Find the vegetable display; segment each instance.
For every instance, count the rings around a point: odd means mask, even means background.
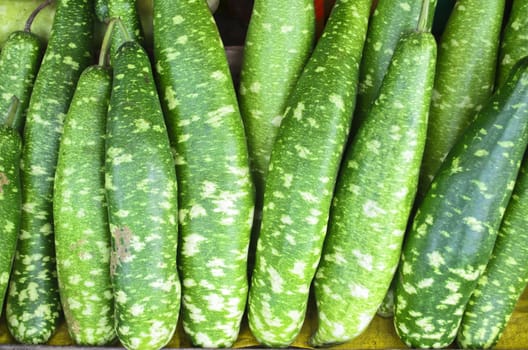
[[[528,0],[290,0],[21,0],[0,2],[0,310],[0,347],[31,349],[35,346],[122,347],[128,350],[156,350],[164,348],[406,348],[528,348],[528,124]]]

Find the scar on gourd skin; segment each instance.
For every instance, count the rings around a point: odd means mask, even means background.
[[[129,249],[131,244],[132,232],[126,225],[122,227],[116,227],[113,231],[114,240],[115,244],[115,250],[111,253],[110,270],[112,275],[115,275],[117,265],[122,261],[130,256]]]
[[[4,173],[0,173],[0,193],[3,193],[3,189],[4,185],[8,185],[10,182],[6,175]]]
[[[78,320],[75,319],[72,314],[70,310],[70,306],[68,302],[67,301],[62,305],[63,311],[64,313],[70,323],[70,327],[73,333],[77,334],[80,333],[81,329]]]
[[[87,243],[88,243],[85,239],[81,239],[76,242],[70,244],[70,249],[72,250],[76,250],[80,249]]]

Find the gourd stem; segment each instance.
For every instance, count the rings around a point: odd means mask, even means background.
[[[428,31],[427,27],[429,14],[429,9],[430,1],[432,0],[423,0],[422,5],[422,7],[418,23],[417,30],[419,32],[426,32]]]
[[[113,18],[109,21],[102,43],[99,58],[98,65],[101,66],[105,66],[109,64],[109,60],[107,59],[109,50],[110,50],[112,33],[114,29],[116,22],[122,23],[121,22],[119,18]],[[121,30],[123,30],[122,27]]]
[[[46,0],[37,7],[30,15],[27,20],[25,24],[24,31],[29,33],[30,31],[31,33],[31,27],[33,22],[36,17],[41,11],[43,9],[49,5],[54,1],[52,0]]]

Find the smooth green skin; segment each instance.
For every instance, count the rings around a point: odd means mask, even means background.
[[[499,340],[509,319],[513,312],[516,304],[528,283],[528,233],[526,229],[528,225],[528,164],[525,159],[522,165],[518,179],[502,223],[495,245],[492,256],[487,265],[483,275],[479,278],[477,286],[467,305],[457,337],[457,343],[463,348],[486,349],[492,348]]]
[[[459,0],[455,5],[439,44],[435,84],[429,118],[429,123],[426,147],[424,153],[418,193],[420,200],[424,196],[445,158],[450,150],[468,127],[477,113],[488,100],[493,91],[502,23],[505,5],[505,0]]]
[[[128,38],[124,35],[120,26],[116,25],[114,28],[112,35],[112,41],[110,51],[110,57],[113,59],[122,43],[128,40],[136,40],[141,43],[143,42],[143,33],[139,16],[139,14],[136,8],[136,0],[106,0],[106,9],[108,18],[119,18],[127,32]],[[102,11],[100,1],[97,8],[99,16],[105,14],[100,12]]]
[[[499,57],[499,61],[496,79],[497,85],[500,87],[508,77],[513,66],[517,62],[523,57],[528,55],[528,0],[513,0],[509,19],[503,32]]]
[[[355,99],[359,65],[367,29],[371,0],[344,0],[336,2],[326,28],[293,91],[288,101],[284,119],[281,126],[273,149],[265,190],[262,226],[257,245],[256,258],[249,296],[249,326],[254,336],[265,346],[282,347],[288,346],[297,336],[304,321],[310,285],[315,273],[321,254],[335,181],[350,127]]]
[[[177,216],[178,210],[175,167],[148,56],[138,42],[124,42],[115,56],[113,70],[113,84],[107,121],[106,164],[106,178],[105,183],[112,243],[110,270],[114,292],[115,303],[116,331],[120,341],[128,349],[159,349],[166,345],[172,337],[178,320],[180,305],[180,283],[177,271],[176,257],[178,238]]]
[[[468,301],[491,256],[501,221],[512,192],[522,158],[528,142],[528,58],[506,84],[488,102],[450,153],[419,207],[404,245],[396,289],[395,325],[398,335],[410,347],[442,348],[450,345],[455,337]]]
[[[179,192],[179,217],[181,240],[178,265],[182,280],[182,316],[184,330],[194,345],[202,347],[231,347],[237,338],[242,317],[246,306],[248,285],[247,270],[247,257],[254,206],[254,191],[251,179],[246,141],[236,96],[222,43],[213,18],[205,1],[177,0],[177,1],[154,1],[154,54],[162,100],[172,145],[175,153]]]
[[[18,342],[31,344],[46,343],[54,332],[59,323],[60,305],[58,288],[56,276],[52,211],[53,184],[63,119],[67,111],[78,79],[83,69],[90,63],[91,55],[89,51],[92,41],[92,32],[93,2],[89,0],[59,1],[50,39],[32,91],[24,132],[24,140],[22,176],[23,201],[22,224],[7,301],[7,323],[9,331]]]
[[[385,75],[388,69],[392,57],[402,34],[411,32],[417,29],[424,0],[395,0],[391,1],[379,1],[372,15],[369,25],[360,70],[359,87],[352,131],[354,134],[367,117],[371,106],[377,98]],[[428,23],[426,29],[431,30],[437,0],[425,0],[429,2]]]
[[[20,104],[15,117],[14,127],[18,132],[22,132],[26,112],[29,102],[32,87],[39,68],[42,55],[42,46],[39,38],[30,32],[18,31],[11,34],[8,38],[0,54],[0,115],[5,115],[11,104],[11,100],[13,96],[17,97]],[[0,124],[4,123],[6,119],[2,118]]]
[[[80,77],[65,121],[59,149],[57,168],[55,176],[53,206],[57,268],[60,296],[70,336],[76,344],[97,346],[107,344],[115,339],[112,288],[109,272],[110,256],[110,242],[104,184],[104,175],[106,118],[112,82],[109,69],[93,66],[86,69]]]
[[[21,209],[21,204],[20,163],[22,148],[22,141],[20,135],[11,128],[3,126],[0,129],[0,237],[0,305],[3,305],[4,299],[8,285],[12,264],[16,249],[16,245],[20,227]]]
[[[274,141],[282,119],[286,102],[312,51],[315,37],[315,14],[313,0],[298,0],[286,2],[282,0],[257,0],[254,5],[245,45],[239,92],[240,108],[246,131],[252,173],[256,184],[257,196],[261,198],[263,194],[265,180]]]
[[[315,346],[322,346],[345,342],[354,339],[366,329],[384,298],[398,265],[405,231],[415,196],[427,129],[427,119],[434,80],[436,53],[436,42],[432,34],[415,32],[403,36],[396,49],[381,88],[379,96],[346,153],[336,186],[323,253],[314,282],[314,289],[318,312],[318,327],[310,342]]]
[[[23,30],[27,19],[30,15],[42,2],[42,0],[0,0],[0,17],[2,20],[0,23],[0,48],[3,48],[9,36],[14,32]],[[56,9],[56,1],[40,11],[36,17],[31,27],[31,31],[44,42],[48,41],[52,24]]]

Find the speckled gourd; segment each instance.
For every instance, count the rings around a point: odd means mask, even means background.
[[[21,228],[7,300],[6,312],[8,329],[16,340],[23,343],[45,343],[51,337],[59,323],[60,305],[56,275],[52,210],[53,183],[63,120],[74,92],[74,88],[81,73],[91,60],[93,1],[89,0],[63,0],[58,2],[50,39],[34,84],[29,104],[23,138],[22,181],[23,207]]]
[[[524,164],[502,223],[493,252],[492,257],[488,263],[483,275],[479,278],[477,286],[467,305],[457,337],[457,342],[462,348],[487,349],[494,347],[500,339],[518,301],[528,282],[528,239],[526,228],[528,224],[528,201],[527,197],[528,192],[526,164]]]
[[[465,309],[481,275],[490,259],[502,218],[511,195],[528,140],[528,58],[515,71],[510,78],[491,98],[453,148],[418,208],[404,246],[398,276],[396,291],[395,324],[398,335],[410,347],[442,348],[450,345],[455,338]]]
[[[17,130],[13,128],[15,116],[19,107],[19,101],[15,98],[11,98],[11,102],[10,107],[5,114],[8,116],[5,123],[0,126],[0,305],[4,305],[4,299],[7,289],[20,228],[21,210],[22,203],[21,194],[20,164],[22,149],[22,140]]]
[[[247,257],[254,206],[254,191],[250,173],[246,139],[233,84],[220,36],[206,1],[179,0],[175,1],[160,1],[154,1],[154,53],[160,92],[176,161],[179,191],[179,219],[181,239],[178,264],[182,280],[182,314],[183,328],[195,346],[208,347],[230,347],[236,341],[246,304],[248,284],[247,275]]]
[[[84,71],[80,77],[68,112],[65,119],[60,145],[54,187],[53,206],[57,271],[61,301],[70,337],[77,345],[90,345],[94,346],[107,344],[115,340],[113,297],[109,271],[110,259],[110,235],[104,185],[104,174],[106,119],[112,81],[110,69],[99,66],[91,66]]]
[[[0,54],[0,116],[0,124],[5,121],[4,117],[9,109],[12,96],[16,96],[20,104],[17,110],[17,115],[14,123],[14,127],[19,133],[23,132],[23,126],[33,84],[39,68],[42,55],[42,45],[39,38],[28,31],[16,31],[11,34],[6,41]]]
[[[255,214],[248,260],[248,268],[250,272],[254,264],[255,247],[262,215],[264,185],[272,149],[283,115],[286,102],[312,51],[315,37],[315,13],[313,0],[298,0],[285,2],[281,0],[257,0],[254,4],[245,42],[239,89],[239,105],[245,129],[249,155],[251,172],[254,180],[256,193]]]
[[[310,285],[319,261],[326,230],[331,200],[340,163],[349,132],[355,100],[359,64],[367,29],[371,0],[342,0],[336,2],[325,29],[315,49],[286,104],[286,111],[273,148],[265,187],[262,225],[257,244],[256,258],[249,296],[249,326],[256,339],[266,346],[285,347],[294,341],[304,321]]]
[[[494,347],[499,340],[521,295],[528,284],[528,165],[526,156],[520,170],[512,196],[505,213],[495,244],[492,255],[483,274],[479,279],[476,287],[466,307],[460,328],[457,337],[457,342],[462,348],[487,349]]]
[[[362,333],[370,323],[388,290],[399,262],[403,240],[416,191],[427,129],[427,119],[434,79],[436,52],[436,41],[430,32],[414,32],[403,35],[396,49],[380,89],[379,95],[348,149],[338,178],[329,221],[329,227],[321,259],[314,282],[314,289],[318,312],[318,327],[310,342],[315,346],[328,345],[349,341]]]
[[[398,1],[378,1],[375,9],[371,16],[364,49],[360,66],[359,85],[357,96],[357,105],[354,112],[354,117],[351,132],[352,136],[356,134],[359,127],[367,117],[369,110],[379,94],[379,90],[397,45],[401,36],[415,30],[418,24],[422,7],[424,0],[400,0]],[[387,292],[386,296],[380,305],[378,315],[385,317],[392,317],[394,306],[393,299],[393,283]],[[426,29],[430,31],[436,7],[437,0],[427,0],[429,8]]]
[[[257,0],[254,4],[245,44],[240,84],[240,108],[246,131],[252,173],[256,183],[257,195],[262,198],[265,176],[267,172],[272,149],[278,129],[282,120],[287,99],[302,71],[307,60],[312,52],[315,35],[315,13],[313,0],[299,0],[286,2],[281,0]]]
[[[97,0],[96,5],[97,15],[100,17],[107,15],[108,19],[117,18],[121,20],[123,26],[126,30],[126,34],[122,32],[121,28],[114,27],[110,53],[111,60],[115,55],[119,47],[130,38],[136,39],[139,43],[143,43],[143,32],[138,12],[136,6],[136,0]]]
[[[114,293],[115,327],[119,340],[128,349],[160,349],[168,343],[175,331],[180,309],[180,280],[177,272],[176,257],[178,238],[177,216],[178,212],[176,173],[168,137],[148,55],[137,41],[127,41],[119,48],[113,61],[113,81],[107,123],[105,182],[112,246],[110,261],[110,272]]]
[[[404,34],[414,31],[417,27],[422,6],[424,0],[399,0],[395,1],[379,1],[371,17],[360,67],[359,86],[352,131],[354,135],[361,123],[365,120],[372,105],[379,95],[379,91],[400,37]],[[435,11],[437,0],[429,0],[429,6],[427,30],[431,28]]]
[[[503,32],[500,44],[500,51],[496,79],[496,86],[500,87],[508,77],[512,68],[519,60],[528,55],[528,0],[517,0],[512,2],[510,14],[506,25]]]
[[[422,198],[451,148],[464,132],[472,121],[476,112],[483,108],[493,91],[498,54],[500,35],[505,5],[505,0],[458,0],[451,14],[438,46],[438,55],[435,81],[430,112],[427,140],[423,158],[418,194],[418,201]]]

